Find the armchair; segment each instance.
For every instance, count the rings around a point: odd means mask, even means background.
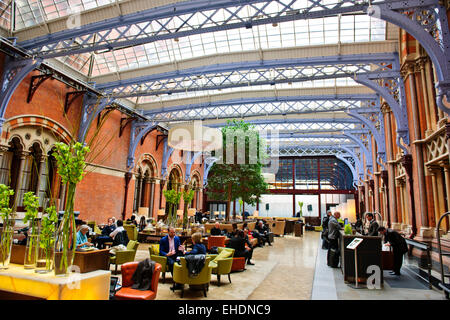
[[[210,251],[212,247],[225,247],[225,244],[226,236],[210,236],[209,235],[208,240],[207,250]]]
[[[121,269],[122,277],[122,288],[115,294],[115,298],[119,300],[153,300],[156,298],[159,281],[159,276],[161,269],[161,265],[157,263],[155,264],[155,268],[153,273],[151,286],[150,290],[139,290],[131,288],[134,282],[133,283],[132,277],[139,263],[140,262],[130,262],[122,265]]]
[[[159,255],[159,244],[151,244],[149,248],[149,251],[151,260],[156,262],[160,264],[161,266],[161,271],[163,279],[163,283],[165,283],[165,275],[169,270],[167,264],[167,258]]]
[[[231,284],[230,272],[232,271],[233,257],[235,249],[230,248],[226,248],[218,247],[218,254],[207,255],[211,257],[209,265],[212,269],[212,273],[217,275],[218,286],[220,286],[220,275],[228,275],[228,279]]]
[[[203,289],[204,296],[207,296],[206,292],[211,279],[211,273],[212,269],[209,265],[211,258],[210,256],[206,256],[205,264],[203,268],[197,277],[193,278],[189,277],[185,258],[180,256],[180,263],[174,263],[173,276],[174,283],[181,284],[181,298],[183,298],[184,292],[184,284],[193,285],[202,285]]]
[[[117,273],[117,266],[129,262],[133,262],[135,258],[137,250],[139,244],[137,241],[131,240],[130,240],[127,246],[127,250],[121,251],[117,251],[115,256],[111,257],[110,258],[110,264],[115,264],[115,273]]]
[[[132,240],[137,241],[138,237],[138,232],[137,227],[133,224],[124,224],[123,226],[127,233],[129,240]]]

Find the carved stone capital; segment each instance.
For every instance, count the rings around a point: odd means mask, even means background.
[[[380,111],[384,114],[387,114],[391,112],[391,109],[387,102],[383,102],[380,109],[382,110]]]

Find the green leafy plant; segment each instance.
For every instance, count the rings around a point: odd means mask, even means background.
[[[165,190],[164,189],[163,194],[169,207],[168,214],[166,222],[169,226],[174,226],[176,223],[177,218],[176,215],[176,209],[181,199],[182,193],[175,190]]]
[[[65,210],[63,221],[60,227],[61,228],[62,254],[59,268],[65,270],[68,266],[68,250],[74,251],[76,246],[76,241],[74,211],[74,204],[76,184],[81,181],[85,173],[84,171],[86,166],[85,159],[87,154],[90,150],[88,146],[83,146],[80,142],[72,143],[70,145],[60,142],[55,144],[55,152],[52,153],[56,160],[59,174],[63,183],[68,185]]]
[[[347,235],[351,235],[352,233],[352,229],[351,224],[346,224],[344,227],[344,233]]]
[[[42,218],[41,226],[40,239],[39,245],[44,251],[46,259],[46,268],[50,268],[51,260],[52,249],[54,245],[55,241],[54,234],[56,230],[56,226],[58,221],[58,217],[56,211],[55,206],[49,206],[45,211],[47,215]]]
[[[34,264],[36,257],[36,251],[34,257],[32,250],[38,250],[37,249],[37,242],[38,230],[37,221],[39,205],[39,198],[33,194],[35,193],[31,191],[24,194],[23,202],[25,209],[25,215],[23,221],[25,223],[29,223],[30,228],[30,232],[27,245],[28,251],[25,260],[25,264],[29,263]]]
[[[1,256],[1,261],[3,265],[4,265],[10,253],[12,237],[7,236],[7,232],[12,234],[13,230],[11,222],[12,222],[12,208],[10,208],[10,197],[14,195],[14,191],[4,184],[0,184],[0,216],[3,222],[3,234],[1,238],[0,252]]]
[[[268,185],[265,181],[262,175],[262,162],[267,156],[264,140],[259,135],[258,131],[247,122],[234,120],[228,121],[226,126],[222,128],[223,144],[223,150],[214,155],[222,161],[213,164],[207,179],[207,195],[210,199],[227,202],[226,220],[229,221],[230,217],[231,202],[237,199],[241,199],[242,201],[251,205],[256,204],[261,195],[267,191]],[[237,218],[234,213],[233,218]]]
[[[300,217],[302,217],[302,212],[304,203],[301,201],[298,202],[299,207]]]
[[[190,206],[190,204],[194,197],[194,190],[190,189],[187,189],[182,192],[184,202],[183,219],[183,229],[186,229],[188,220],[188,209]]]
[[[238,200],[240,210],[241,214],[243,210],[243,200],[241,199]]]

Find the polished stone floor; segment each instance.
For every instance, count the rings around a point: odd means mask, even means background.
[[[222,276],[220,288],[217,284],[217,278],[213,274],[207,298],[203,297],[203,292],[190,289],[186,286],[183,299],[208,300],[219,300],[223,299],[236,300],[347,300],[388,299],[401,299],[440,300],[444,298],[442,293],[434,289],[430,290],[411,276],[405,272],[401,282],[395,284],[396,278],[386,278],[385,284],[381,290],[354,289],[344,283],[341,270],[329,268],[326,264],[326,251],[320,248],[320,232],[305,232],[304,237],[296,237],[289,235],[282,237],[276,237],[273,245],[255,249],[253,257],[254,266],[247,266],[245,271],[231,273],[232,283],[229,283],[226,276]],[[166,283],[159,282],[157,300],[180,300],[180,291],[171,292],[172,281],[170,273],[166,273]],[[136,256],[137,262],[149,257],[148,244],[140,244]],[[390,277],[386,273],[385,277]]]

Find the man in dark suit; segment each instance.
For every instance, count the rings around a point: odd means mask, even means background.
[[[366,217],[370,223],[367,235],[370,236],[378,236],[378,233],[379,225],[375,219],[373,213],[367,213]]]
[[[169,227],[169,233],[160,240],[160,250],[159,252],[160,256],[164,256],[167,257],[167,264],[169,269],[172,274],[173,272],[173,266],[178,256],[183,256],[184,248],[185,247],[180,244],[180,240],[178,236],[176,236],[175,230],[173,227]]]
[[[244,231],[239,229],[229,241],[227,245],[228,248],[236,249],[233,256],[236,257],[245,257],[245,259],[248,265],[254,265],[251,261],[253,250],[245,247]]]
[[[216,222],[214,227],[210,230],[210,235],[213,236],[220,236],[222,235],[222,231],[221,231],[219,222]]]
[[[258,241],[259,245],[264,246],[265,244],[266,241],[270,247],[271,246],[272,246],[270,241],[269,234],[270,230],[268,226],[263,224],[265,223],[261,220],[260,219],[256,225],[254,230],[258,232],[259,234]]]
[[[390,229],[386,229],[385,227],[379,227],[378,230],[379,233],[384,236],[385,242],[390,242],[386,245],[390,245],[393,249],[394,261],[394,270],[390,273],[399,276],[401,275],[400,270],[402,266],[403,256],[408,250],[407,244],[405,240],[399,233],[395,231]]]

